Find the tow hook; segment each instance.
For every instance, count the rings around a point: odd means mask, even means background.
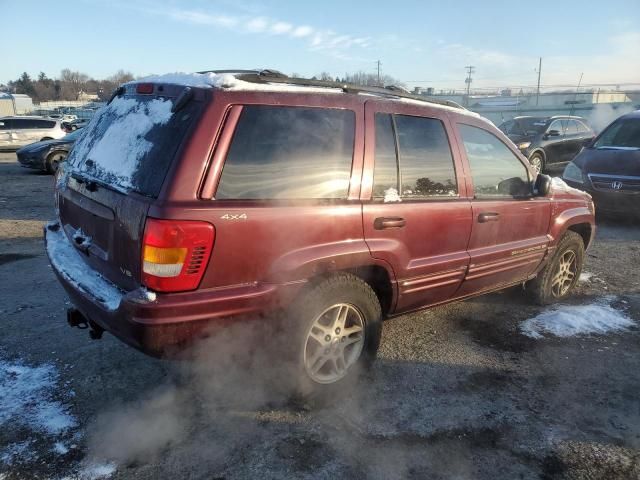
[[[91,339],[96,340],[101,339],[104,332],[104,329],[94,322],[86,318],[78,309],[74,308],[69,308],[67,311],[67,321],[70,326],[75,327],[81,329],[89,329],[89,335]]]

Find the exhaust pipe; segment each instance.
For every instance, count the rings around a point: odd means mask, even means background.
[[[89,335],[91,339],[96,340],[101,339],[105,330],[94,322],[86,318],[78,309],[74,308],[69,308],[67,311],[67,322],[71,327],[75,327],[81,329],[89,329]]]

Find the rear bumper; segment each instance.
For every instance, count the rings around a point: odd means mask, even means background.
[[[251,318],[257,318],[283,305],[283,300],[291,297],[301,284],[283,285],[247,285],[170,294],[156,294],[141,287],[133,291],[125,292],[101,276],[84,262],[82,256],[68,240],[59,224],[50,222],[44,229],[45,246],[53,270],[72,302],[89,320],[128,344],[152,356],[163,356],[175,353],[213,329]]]

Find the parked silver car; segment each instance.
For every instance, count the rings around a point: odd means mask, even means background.
[[[58,120],[32,116],[7,116],[5,117],[0,117],[0,149],[17,149],[25,145],[38,141],[56,139],[62,138],[66,133],[62,126],[61,121]]]

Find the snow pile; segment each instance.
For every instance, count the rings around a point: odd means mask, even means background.
[[[136,171],[140,161],[154,145],[144,138],[155,126],[165,124],[171,119],[173,102],[167,99],[154,99],[145,103],[133,98],[116,97],[110,104],[95,115],[87,131],[93,129],[93,124],[113,119],[102,135],[84,135],[74,146],[73,153],[74,163],[73,168],[124,189],[133,188],[132,177]]]
[[[594,277],[594,274],[589,272],[584,271],[580,274],[579,278],[579,282],[586,282],[591,281],[591,278]]]
[[[83,466],[78,472],[71,476],[62,478],[61,480],[96,480],[110,477],[116,472],[116,465],[110,463],[106,464],[95,464],[91,463]]]
[[[51,393],[58,380],[58,375],[53,365],[47,364],[35,367],[31,367],[20,363],[10,363],[0,360],[0,426],[11,423],[21,425],[32,430],[52,435],[59,435],[78,424],[75,419],[60,402],[53,400]]]
[[[624,330],[634,325],[633,320],[624,314],[609,305],[610,298],[603,301],[585,305],[573,306],[561,306],[553,310],[544,312],[526,321],[521,325],[521,329],[524,334],[532,338],[542,338],[545,333],[560,337],[568,337],[581,335],[602,334]]]
[[[574,188],[568,185],[562,178],[558,177],[551,177],[551,191],[565,192],[570,193],[579,194],[583,196],[587,195],[587,193],[583,191]]]
[[[46,249],[51,263],[58,272],[78,289],[97,301],[109,310],[115,310],[119,307],[123,294],[115,285],[105,279],[94,270],[89,268],[76,249],[69,241],[60,227],[56,224],[49,224],[46,230]]]

